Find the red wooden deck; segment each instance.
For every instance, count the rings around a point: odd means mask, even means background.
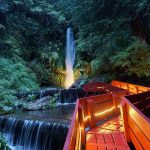
[[[133,141],[132,142],[137,150],[150,150],[150,141],[149,131],[150,127],[150,123],[143,121],[143,118],[137,120],[136,114],[133,110],[134,107],[132,105],[129,107],[123,97],[127,95],[133,95],[145,92],[150,91],[150,87],[145,87],[117,81],[112,81],[112,85],[100,82],[96,83],[85,84],[83,87],[84,91],[88,93],[89,92],[99,92],[104,94],[82,98],[77,100],[76,106],[71,124],[65,143],[63,150],[122,150],[128,150],[130,149],[127,142]],[[119,108],[121,108],[121,117],[114,118],[99,126],[97,126],[98,123],[108,119],[109,118],[120,114]],[[138,130],[137,131],[137,127],[127,118],[128,114],[135,118],[134,122],[143,127]],[[90,126],[90,131],[87,132],[86,129]],[[132,133],[131,131],[131,127],[134,127]],[[140,104],[140,108],[144,106]],[[144,135],[140,132],[143,131]],[[121,119],[122,116],[123,122]],[[121,101],[121,106],[120,104]],[[144,122],[144,127],[143,125]]]
[[[86,150],[129,150],[128,144],[127,143],[124,137],[123,131],[123,127],[121,117],[116,117],[118,118],[113,119],[109,121],[108,121],[100,126],[94,128],[89,131],[86,135]]]

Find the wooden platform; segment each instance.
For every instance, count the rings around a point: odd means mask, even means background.
[[[138,94],[141,93],[148,95],[144,92],[150,91],[150,87],[145,87],[128,83],[117,81],[112,81],[111,85],[101,82],[84,84],[83,89],[87,94],[87,97],[77,99],[76,106],[71,124],[65,143],[63,150],[108,150],[129,150],[127,142],[131,142],[137,150],[150,150],[150,119],[148,118],[150,115],[150,96],[142,97]],[[120,114],[120,111],[123,121],[118,117],[107,122],[97,127],[97,124],[104,122],[109,118]],[[88,92],[95,92],[100,93],[100,95],[88,96]],[[91,129],[87,134],[87,128]],[[131,97],[127,97],[128,94]]]
[[[116,117],[118,118],[113,119],[109,121],[108,121],[100,126],[96,127],[89,131],[86,135],[86,150],[128,150],[130,149],[124,137],[123,133],[123,129],[121,117]]]

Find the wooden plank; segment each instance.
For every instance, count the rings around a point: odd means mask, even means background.
[[[102,134],[96,134],[97,143],[100,145],[105,145],[106,144],[104,138]]]
[[[96,82],[98,83],[93,83],[85,84],[83,87],[84,91],[87,92],[92,92],[101,91],[105,91],[105,93],[109,93],[113,92],[122,91],[122,88],[119,88],[115,86],[113,86],[109,84],[101,82]]]
[[[86,136],[86,143],[93,143],[94,144],[95,143],[96,145],[97,142],[95,133],[90,134],[92,133],[87,133]]]
[[[126,104],[124,100],[122,100],[121,103],[121,113],[124,130],[125,138],[128,142],[130,142],[130,138],[128,130],[128,123],[127,112],[127,108]]]
[[[127,104],[126,107],[127,105],[126,109],[127,107],[127,112],[132,119],[133,119],[136,124],[138,124],[139,127],[148,139],[150,140],[150,133],[149,135],[150,131],[150,123],[149,119],[142,114],[138,109],[126,100]]]
[[[104,134],[104,136],[105,142],[107,146],[114,146],[115,145],[113,141],[113,138],[111,134]]]
[[[130,128],[129,129],[129,134],[131,138],[131,142],[132,141],[134,145],[137,150],[144,150],[135,136]]]
[[[79,103],[78,111],[78,115],[79,113],[78,118],[80,125],[80,130],[79,128],[81,135],[81,143],[82,145],[85,144],[86,140],[85,134],[85,130],[84,120],[83,116],[84,118],[83,109],[82,107]]]
[[[77,130],[79,126],[78,127],[78,122],[77,118],[78,114],[77,111],[78,113],[78,107],[79,101],[78,99],[76,105],[75,109],[71,123],[71,125],[68,132],[66,140],[64,145],[63,150],[71,150],[75,148],[76,139],[77,131]]]
[[[92,128],[96,126],[96,119],[94,113],[95,115],[95,104],[93,100],[92,99],[88,99],[87,102],[87,106],[88,108],[87,107],[88,111],[89,120],[90,128]]]
[[[149,118],[150,118],[150,105],[146,106],[145,108],[141,109],[142,113]]]
[[[138,103],[134,104],[139,110],[144,109],[148,106],[150,105],[150,100],[149,100],[145,99],[147,100],[141,101]]]
[[[75,150],[79,150],[78,149],[81,145],[80,146],[80,131],[79,133],[80,129],[77,129],[78,133],[77,131],[76,139],[79,139],[79,140],[76,140],[75,149]]]
[[[114,112],[114,111],[113,107],[112,102],[110,103],[106,103],[102,105],[98,105],[98,107],[96,104],[95,112],[95,116],[96,122],[99,122],[103,120],[103,119],[107,119],[107,117],[112,116],[113,116]],[[102,108],[104,109],[101,109]]]
[[[114,80],[110,83],[114,86],[119,87],[126,89],[126,85],[127,87],[127,89],[131,92],[135,94],[148,91],[150,90],[150,87],[146,87],[132,84],[127,83]]]
[[[108,145],[107,150],[116,150],[116,147],[112,146],[109,146]]]
[[[112,135],[114,142],[117,147],[119,146],[122,147],[120,146],[124,147],[129,150],[129,147],[123,135],[123,133],[118,133],[120,132],[116,133],[118,132],[112,134]]]
[[[72,132],[72,134],[69,140],[70,140],[70,142],[68,148],[70,149],[74,149],[75,147],[76,140],[79,140],[75,137],[77,136],[77,132],[79,131],[78,124],[79,123],[75,122],[73,128],[70,129],[74,130]]]
[[[86,150],[98,150],[98,149],[97,145],[87,143],[86,146]]]
[[[88,99],[92,99],[95,103],[105,102],[103,101],[111,100],[112,97],[111,94],[101,94],[103,95],[92,96],[88,97]]]
[[[128,116],[128,123],[129,127],[133,130],[132,131],[136,137],[143,147],[143,148],[148,149],[150,149],[150,142],[145,136],[141,130],[136,123],[132,120],[130,116]]]
[[[144,98],[141,100],[137,100],[137,101],[133,103],[133,101],[131,101],[135,106],[139,104],[140,102],[141,104],[146,102],[149,101],[150,101],[150,98]],[[129,100],[129,99],[128,98],[128,100]]]
[[[98,150],[109,150],[104,146],[98,146]]]
[[[99,103],[95,105],[95,112],[93,113],[97,113],[102,112],[108,109],[111,109],[113,106],[113,102],[111,101],[107,101],[103,103]]]
[[[118,111],[118,104],[119,98],[116,94],[112,94],[112,98],[114,110],[116,115],[117,115]]]
[[[103,102],[109,100],[111,100],[111,94],[105,94],[103,95],[97,96],[93,96],[94,105],[93,105],[89,107],[91,109],[88,109],[88,104],[87,102],[90,97],[84,98],[83,98],[77,101],[77,103],[73,117],[69,131],[67,137],[64,148],[64,150],[73,150],[76,146],[76,144],[79,148],[81,144],[80,139],[79,132],[87,126],[91,117],[91,124],[93,121],[95,126],[97,120],[96,119],[103,119],[101,118],[97,118],[95,119],[95,116],[92,114],[95,114],[95,104]],[[111,93],[112,92],[116,94],[120,97],[125,95],[127,94],[126,90],[121,90],[123,89],[119,88],[118,87],[120,86],[125,89],[129,89],[131,92],[135,93],[135,91],[139,93],[143,91],[149,90],[150,88],[139,86],[134,85],[121,82],[114,82],[114,83],[118,88],[109,85],[110,84],[100,83],[95,83],[89,84],[84,86],[85,90],[93,91],[97,91],[105,89],[106,93],[107,91]],[[138,98],[136,99],[132,97],[130,100],[137,101],[144,99],[144,96],[141,95],[135,98]],[[144,128],[146,125],[146,129],[148,127],[146,123],[141,119],[138,118],[137,124],[138,122],[141,126],[144,122]],[[78,105],[79,101],[82,106],[82,111],[78,110]],[[143,116],[145,115],[142,115],[137,111],[144,119],[145,120],[150,123],[150,121],[144,117]],[[133,113],[131,108],[130,110],[129,108],[130,114],[129,112],[130,116]],[[113,129],[115,127],[113,126],[109,126],[109,128]],[[90,118],[85,121],[84,120],[84,119],[86,117]],[[116,105],[119,103],[120,99],[118,99]],[[98,148],[95,144],[93,147],[97,147],[95,148],[98,150]],[[81,129],[79,123],[83,126]],[[89,110],[92,110],[90,113],[90,117],[89,114]],[[139,115],[133,115],[132,116],[136,117]],[[80,116],[79,118],[78,111],[80,114]],[[96,108],[96,110],[99,110],[99,108]],[[144,107],[142,106],[140,105],[140,107]],[[103,106],[106,108],[108,107]],[[147,110],[149,110],[148,107]],[[83,113],[80,113],[81,111]],[[108,115],[107,113],[106,117]],[[104,114],[103,118],[105,116]],[[118,149],[120,148],[118,147],[117,147]],[[133,108],[136,110],[134,107]],[[145,130],[144,133],[145,135]],[[108,141],[110,142],[109,139]],[[83,137],[82,135],[81,137]],[[112,146],[111,148],[113,148]],[[92,106],[92,109],[91,108]],[[107,133],[107,130],[106,131]],[[82,134],[83,136],[83,133]]]
[[[146,92],[144,93],[137,94],[135,95],[125,96],[130,102],[135,103],[141,101],[142,101],[147,98],[150,97],[150,92]]]

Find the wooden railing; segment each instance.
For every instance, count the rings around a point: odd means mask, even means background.
[[[100,91],[106,93],[115,92],[120,91],[120,87],[109,84],[102,82],[98,82],[96,83],[92,83],[86,84],[83,86],[83,90],[86,92],[96,92]]]
[[[150,148],[150,122],[149,115],[150,107],[149,109],[150,103],[150,92],[147,92],[145,93],[128,96],[123,98],[121,102],[121,113],[123,118],[123,122],[125,131],[125,135],[126,139],[129,143],[131,140],[137,150],[149,150]],[[147,116],[143,113],[145,108],[146,110],[148,107],[148,116]],[[147,104],[146,107],[144,107],[142,106],[146,103]]]
[[[121,97],[127,95],[127,91],[122,89],[113,87],[110,85],[103,83],[100,82],[92,86],[94,90],[92,91],[100,90],[99,86],[100,87],[104,87],[105,90],[108,90],[109,93],[100,95],[87,97],[83,98],[77,100],[76,106],[71,124],[66,140],[63,150],[81,150],[85,149],[86,137],[86,130],[89,126],[90,129],[94,127],[99,123],[105,119],[109,116],[113,114],[118,114],[119,105],[120,103]],[[91,91],[87,88],[89,87],[84,86],[84,87],[86,91]],[[89,86],[90,88],[92,87],[90,86]]]
[[[96,124],[100,122],[109,116],[113,114],[118,114],[118,108],[121,100],[123,96],[131,94],[135,94],[144,92],[150,90],[150,88],[131,84],[117,81],[112,81],[112,87],[111,85],[100,82],[87,84],[83,86],[84,91],[88,93],[89,92],[95,92],[100,91],[106,93],[101,95],[96,96],[92,96],[79,99],[77,101],[73,117],[66,140],[63,150],[81,150],[85,149],[86,137],[86,130],[85,130],[87,127],[92,128],[96,126]],[[126,117],[127,112],[131,117],[133,114],[137,114],[136,116],[140,118],[140,120],[134,120],[138,125],[142,126],[141,122],[145,124],[143,127],[146,127],[146,129],[150,128],[149,124],[146,123],[145,120],[141,119],[139,115],[138,115],[130,105],[126,107],[124,107],[124,103],[122,101],[122,117],[123,115],[125,133],[127,141],[130,141],[131,137],[134,141],[134,145],[136,142],[139,147],[137,148],[141,150],[140,146],[132,133],[128,128],[132,123],[131,119],[128,120],[131,122],[125,121],[129,119]],[[138,128],[135,126],[134,131]],[[147,134],[145,129],[143,132]],[[148,136],[148,140],[150,140],[149,134]],[[139,131],[141,135],[141,131],[139,130]],[[138,139],[138,140],[142,140],[143,139]],[[140,136],[143,137],[143,135]]]
[[[128,90],[130,93],[128,94],[137,94],[145,92],[150,90],[150,87],[146,87],[132,84],[118,81],[113,80],[115,81],[112,81],[111,85],[112,83],[112,87],[113,86]]]

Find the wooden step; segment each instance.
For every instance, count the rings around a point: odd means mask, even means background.
[[[92,133],[88,133],[86,137],[87,137],[86,140],[86,150],[104,150],[102,149],[107,150],[128,150],[130,149],[124,137],[123,133],[119,132],[114,132],[110,134],[104,134]]]
[[[86,150],[128,150],[130,149],[124,137],[122,124],[122,120],[121,117],[118,117],[113,119],[109,121],[108,121],[100,126],[97,127],[92,129],[87,133],[86,138]]]

